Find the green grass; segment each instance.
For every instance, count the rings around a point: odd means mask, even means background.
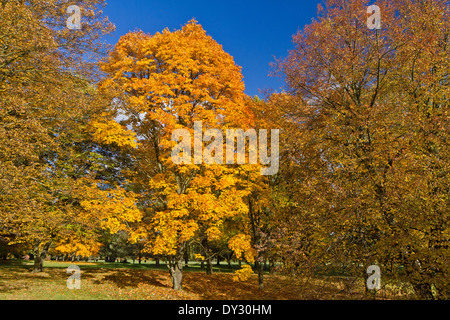
[[[88,269],[91,268],[96,269],[100,268],[105,269],[130,269],[153,270],[167,270],[167,265],[161,260],[159,266],[156,265],[155,261],[148,261],[146,262],[142,261],[140,265],[137,261],[135,263],[105,262],[101,260],[97,262],[91,261],[87,262],[83,261],[62,261],[46,260],[44,263],[44,268],[66,268],[71,265],[78,265]],[[8,260],[4,261],[0,260],[0,266],[5,268],[19,266],[28,267],[33,268],[33,261],[27,260]],[[223,263],[218,266],[215,262],[213,265],[213,272],[226,272],[230,273],[240,269],[238,263],[232,263],[231,267],[224,263]],[[201,263],[196,261],[190,261],[187,268],[183,262],[183,270],[190,272],[205,272],[206,264],[204,268],[201,268]]]
[[[136,259],[134,264],[131,260],[129,263],[111,262],[105,262],[104,260],[100,260],[97,262],[91,261],[87,262],[83,261],[64,261],[46,260],[44,263],[44,268],[66,268],[71,265],[78,265],[86,269],[96,269],[100,268],[105,269],[120,269],[155,270],[160,270],[167,271],[168,269],[164,261],[160,260],[159,267],[154,260],[143,262],[142,260],[140,265]],[[226,263],[222,263],[218,266],[215,262],[213,265],[213,273],[233,273],[240,268],[238,263],[231,262],[231,267]],[[0,260],[0,267],[8,268],[9,267],[20,266],[32,268],[33,266],[33,261],[29,260]],[[189,261],[188,266],[183,263],[183,271],[192,272],[206,272],[206,265],[201,269],[201,263],[197,261]]]

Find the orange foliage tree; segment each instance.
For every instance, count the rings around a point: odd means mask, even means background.
[[[35,257],[35,271],[42,271],[42,263],[51,247],[56,245],[61,251],[86,255],[97,251],[96,232],[99,228],[107,228],[113,233],[127,220],[133,221],[141,217],[132,203],[134,198],[118,185],[102,185],[97,177],[102,165],[98,150],[103,146],[120,141],[119,135],[133,147],[125,129],[112,131],[106,136],[100,134],[102,119],[101,113],[109,113],[106,106],[111,102],[107,96],[101,96],[91,83],[97,74],[93,61],[87,62],[83,59],[86,54],[97,56],[102,53],[102,44],[98,41],[101,35],[113,30],[112,24],[102,17],[101,7],[104,1],[90,0],[79,3],[83,16],[81,30],[69,30],[66,26],[68,4],[64,1],[6,1],[1,2],[0,32],[1,36],[0,71],[0,234],[10,245],[19,243],[30,247]],[[117,212],[110,210],[112,204],[117,205]],[[130,200],[125,204],[121,198]],[[110,211],[101,211],[101,207]]]
[[[320,8],[319,17],[293,37],[295,48],[280,65],[290,92],[273,96],[288,123],[286,127],[289,131],[286,149],[291,153],[282,167],[284,174],[283,201],[279,205],[286,214],[284,223],[280,222],[279,247],[284,256],[286,267],[314,270],[323,263],[330,265],[345,265],[347,269],[357,275],[366,274],[367,266],[374,264],[380,265],[384,273],[397,276],[411,283],[418,297],[427,299],[449,297],[449,196],[448,99],[449,13],[444,1],[378,1],[382,16],[381,30],[371,29],[366,26],[368,1],[354,0],[346,1],[328,0],[325,8]]]
[[[248,210],[243,198],[249,191],[239,180],[239,171],[242,167],[204,161],[200,150],[212,157],[222,158],[223,144],[217,144],[227,129],[240,128],[245,130],[253,125],[253,116],[245,101],[244,86],[240,69],[218,43],[212,39],[196,21],[192,20],[181,29],[172,32],[168,30],[152,35],[136,32],[124,35],[101,68],[110,76],[103,81],[102,87],[116,90],[119,102],[116,107],[128,118],[122,123],[129,125],[139,138],[139,145],[134,154],[136,161],[130,176],[135,185],[135,191],[140,194],[145,217],[140,227],[142,240],[147,243],[147,250],[154,254],[165,256],[172,278],[174,289],[182,289],[182,261],[185,248],[194,240],[202,243],[232,236],[226,229],[229,221],[245,215]],[[189,149],[183,155],[187,162],[174,164],[171,154],[176,144],[173,134],[176,129],[184,130],[183,142],[193,142],[194,152]],[[199,135],[215,135],[215,140],[202,139]],[[238,246],[246,246],[250,242],[234,241]],[[256,166],[249,165],[255,170]]]

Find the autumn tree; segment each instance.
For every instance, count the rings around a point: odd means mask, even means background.
[[[251,166],[243,166],[239,172],[239,176],[240,182],[245,189],[250,190],[244,199],[248,209],[248,214],[242,220],[240,228],[235,228],[240,231],[234,239],[245,239],[246,252],[237,252],[237,256],[249,263],[253,263],[257,272],[259,288],[263,290],[264,284],[264,266],[267,259],[272,260],[271,250],[273,246],[271,236],[273,224],[272,219],[277,208],[273,206],[274,197],[275,195],[274,191],[279,182],[280,176],[277,171],[270,175],[261,175],[260,171]],[[267,130],[269,141],[273,141],[272,132],[277,132],[276,143],[276,149],[272,149],[272,144],[265,146],[268,154],[270,154],[281,159],[283,153],[279,148],[280,130],[282,137],[284,134],[283,125],[280,114],[280,109],[276,104],[267,102],[256,97],[246,99],[246,104],[254,116],[255,130],[263,129]],[[237,278],[241,281],[246,281],[251,273],[244,269]],[[266,150],[258,149],[259,157],[261,159],[261,152],[266,152]]]
[[[1,2],[0,32],[1,36],[0,71],[0,185],[1,193],[0,207],[1,233],[11,244],[25,244],[31,248],[35,257],[35,271],[42,271],[42,263],[52,245],[85,253],[99,248],[92,237],[104,221],[126,220],[130,216],[120,217],[121,213],[131,214],[134,220],[139,214],[130,202],[114,217],[111,210],[108,218],[97,216],[93,219],[86,219],[88,215],[102,210],[98,206],[117,196],[123,197],[126,192],[121,186],[99,189],[100,181],[98,174],[101,164],[98,145],[112,143],[111,138],[117,131],[113,131],[108,137],[97,134],[100,124],[111,126],[102,114],[108,113],[108,106],[111,102],[107,96],[100,96],[93,83],[97,74],[94,67],[95,56],[102,53],[102,44],[98,41],[100,36],[113,30],[113,26],[101,16],[102,1],[84,1],[78,3],[83,10],[82,29],[70,30],[66,26],[68,4],[64,1],[35,1],[29,2],[12,0]],[[86,55],[91,55],[92,61],[86,62]],[[120,226],[108,225],[116,231]]]
[[[103,66],[103,70],[110,75],[103,83],[103,87],[117,90],[118,108],[128,119],[122,123],[131,126],[139,139],[139,145],[135,152],[136,163],[130,175],[141,198],[144,216],[141,226],[142,238],[146,242],[151,253],[165,256],[171,275],[174,289],[182,289],[182,261],[185,248],[194,240],[215,241],[224,235],[224,222],[247,213],[247,207],[242,198],[249,192],[238,184],[237,167],[222,164],[224,148],[220,141],[226,129],[237,128],[247,129],[252,126],[252,117],[245,104],[244,86],[240,69],[218,43],[212,39],[196,21],[192,20],[180,30],[172,31],[167,30],[151,35],[138,31],[123,36]],[[175,164],[172,158],[172,150],[181,140],[180,136],[173,136],[175,129],[182,129],[182,141],[189,146],[181,153],[186,161]],[[201,152],[205,147],[203,154],[221,161],[214,162],[203,159]]]
[[[329,0],[324,8],[320,7],[318,18],[293,37],[295,48],[279,66],[286,79],[289,95],[277,95],[285,118],[290,120],[292,133],[289,143],[294,154],[290,163],[300,173],[287,180],[285,191],[296,190],[297,195],[286,192],[285,212],[291,216],[280,234],[280,247],[284,248],[287,260],[294,267],[328,263],[344,265],[361,275],[369,265],[379,264],[384,272],[389,272],[411,283],[418,297],[428,299],[449,297],[448,271],[449,237],[448,210],[449,206],[448,103],[449,12],[445,1],[377,1],[382,17],[381,30],[367,28],[369,2],[358,0],[341,1]],[[399,271],[405,269],[405,278]]]

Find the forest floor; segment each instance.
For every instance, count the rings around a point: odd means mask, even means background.
[[[357,279],[350,286],[345,277],[333,276],[323,276],[306,279],[295,279],[281,275],[268,274],[264,276],[264,290],[259,289],[257,276],[255,275],[245,282],[234,282],[232,273],[228,266],[216,267],[213,275],[208,275],[199,266],[194,264],[183,273],[183,291],[175,291],[171,289],[171,282],[168,270],[163,264],[159,267],[149,264],[90,263],[82,262],[65,262],[45,261],[43,273],[32,273],[32,261],[13,262],[8,261],[0,263],[0,300],[146,300],[304,300],[334,299],[338,300],[357,299],[368,299],[364,296],[365,288],[363,279]],[[377,299],[411,299],[409,287],[392,281],[384,284],[382,288],[377,294]],[[81,273],[81,288],[72,290],[67,288],[67,279],[71,276],[65,271],[70,264],[79,266]]]

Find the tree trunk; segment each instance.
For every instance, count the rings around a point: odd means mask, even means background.
[[[184,255],[185,268],[186,267],[188,267],[189,261],[189,253],[188,249],[186,249]]]
[[[212,260],[212,256],[208,241],[207,240],[205,237],[203,240],[202,238],[202,245],[206,262],[206,274],[209,275],[213,274]]]
[[[258,274],[258,279],[259,289],[262,290],[264,285],[264,265],[261,261],[257,261],[255,262]]]
[[[40,243],[36,242],[34,250],[34,264],[33,273],[36,273],[43,272],[43,263],[47,255],[48,250],[51,244],[51,241],[44,245],[42,249],[40,247]]]
[[[175,290],[182,290],[182,273],[183,263],[182,259],[173,258],[169,258],[169,268],[173,286],[171,287]]]
[[[212,260],[209,256],[206,260],[207,263],[206,274],[210,275],[213,274],[213,267]]]
[[[33,273],[36,273],[43,272],[43,262],[45,258],[45,255],[43,258],[40,254],[36,254],[34,260],[34,264]]]
[[[232,268],[231,261],[231,254],[229,254],[226,256],[227,262],[227,264],[230,269]]]

